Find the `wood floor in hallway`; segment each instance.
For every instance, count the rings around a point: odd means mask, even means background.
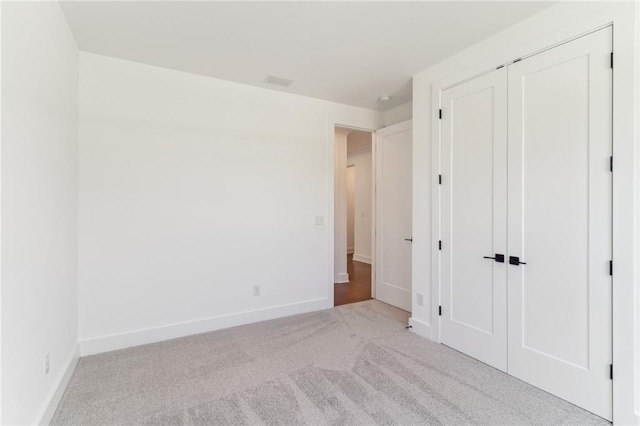
[[[350,280],[348,283],[334,284],[334,306],[336,306],[363,301],[371,299],[371,265],[353,260],[353,254],[348,254],[347,265],[347,270]]]

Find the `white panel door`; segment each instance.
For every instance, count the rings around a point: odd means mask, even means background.
[[[507,268],[504,262],[507,240],[507,182],[507,71],[503,68],[446,90],[442,94],[442,182],[441,186],[442,206],[442,250],[441,339],[443,343],[472,356],[503,371],[507,370],[507,311],[506,278]]]
[[[609,65],[612,40],[611,29],[604,29],[516,63],[509,67],[509,175],[508,186],[509,234],[509,254],[527,264],[508,264],[508,345],[509,373],[538,387],[608,419],[612,418],[612,386],[609,369],[611,361],[611,278],[609,274],[609,261],[611,257],[611,174],[608,167],[611,150],[611,99],[612,73]]]
[[[376,131],[376,255],[375,264],[376,270],[375,279],[376,283],[375,298],[406,311],[411,311],[412,203],[412,133],[411,120]]]

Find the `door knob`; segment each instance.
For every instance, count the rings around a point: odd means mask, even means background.
[[[403,240],[411,242],[413,241],[413,238],[406,238]]]
[[[528,263],[524,262],[521,262],[518,256],[510,256],[509,259],[509,264],[514,265],[519,265],[523,264],[525,265]]]
[[[504,263],[504,255],[502,254],[495,254],[495,257],[486,256],[482,257],[486,259],[491,259],[498,263]]]

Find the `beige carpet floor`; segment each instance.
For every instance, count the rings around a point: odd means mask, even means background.
[[[564,424],[584,425],[609,423],[596,416],[447,347],[433,343],[406,330],[408,313],[373,300],[331,309],[82,358],[53,419],[54,425],[354,425],[481,424],[485,425]]]

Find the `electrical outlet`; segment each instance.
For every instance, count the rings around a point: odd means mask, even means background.
[[[48,352],[45,357],[45,375],[49,373],[50,367],[50,356]]]
[[[259,285],[254,285],[253,288],[253,296],[260,296],[261,294],[261,286]]]
[[[418,306],[424,306],[424,298],[422,293],[416,293],[417,303]]]

